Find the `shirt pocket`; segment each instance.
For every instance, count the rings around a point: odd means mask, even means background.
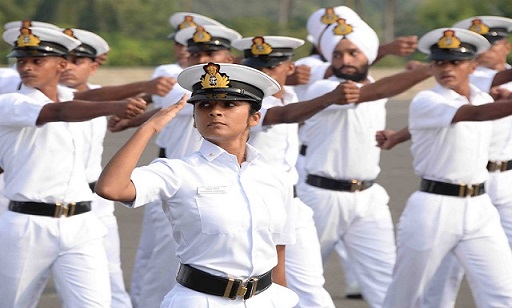
[[[238,234],[244,231],[246,225],[245,221],[249,220],[249,216],[245,209],[246,204],[241,204],[238,202],[234,202],[224,195],[201,195],[195,197],[201,223],[201,229],[203,234],[210,235],[222,234],[227,235],[231,235]]]

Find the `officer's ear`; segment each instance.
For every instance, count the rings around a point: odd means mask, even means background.
[[[288,69],[287,76],[290,76],[296,72],[296,67],[294,62],[292,61],[288,61],[288,66],[287,64]]]
[[[471,59],[470,66],[471,71],[470,75],[471,74],[477,69],[478,65],[478,63],[476,59],[472,60]]]
[[[64,71],[67,67],[68,61],[67,59],[63,57],[59,57],[58,59],[58,63],[57,64],[60,70]]]

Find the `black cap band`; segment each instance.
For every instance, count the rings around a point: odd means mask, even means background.
[[[11,52],[6,57],[18,57],[16,58],[25,57],[29,57],[52,56],[67,56],[68,52],[67,48],[59,44],[53,43],[51,42],[41,41],[38,46],[29,46],[19,47],[15,46]]]
[[[96,50],[96,49],[91,46],[87,44],[81,44],[81,45],[71,51],[70,54],[75,55],[73,56],[81,57],[96,58],[97,51]]]
[[[230,80],[230,87],[226,88],[209,88],[203,89],[201,83],[201,82],[194,84],[192,94],[187,103],[193,103],[201,101],[208,101],[212,100],[223,101],[245,101],[250,102],[254,109],[259,110],[261,107],[261,102],[265,94],[258,88],[246,83],[238,81]]]
[[[489,29],[489,32],[488,32],[482,35],[492,44],[495,42],[508,37],[510,35],[509,34],[506,28],[494,28],[494,27]]]
[[[259,69],[262,68],[270,68],[280,64],[281,63],[290,59],[292,58],[287,56],[280,57],[258,56],[254,56],[256,57],[252,57],[244,58],[241,62],[241,64],[251,67]]]
[[[244,59],[242,60],[242,64],[250,67],[257,68],[268,68],[273,67],[283,62],[292,58],[294,50],[293,48],[276,48],[272,47],[270,54],[253,54],[252,49],[244,49]]]
[[[203,51],[219,50],[226,49],[230,49],[231,45],[230,41],[224,38],[214,37],[212,37],[210,41],[204,42],[196,42],[192,39],[189,39],[187,42],[188,49],[190,52]]]
[[[466,43],[461,43],[459,48],[439,48],[437,43],[430,47],[431,52],[429,58],[431,60],[459,60],[472,59],[476,58],[477,54],[477,49],[474,45]]]

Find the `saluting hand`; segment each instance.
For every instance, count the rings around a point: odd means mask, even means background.
[[[188,97],[185,93],[178,102],[166,108],[162,108],[157,112],[147,121],[146,121],[144,125],[151,125],[155,131],[155,134],[159,132],[163,129],[165,125],[169,123],[176,115],[185,105],[187,101]]]

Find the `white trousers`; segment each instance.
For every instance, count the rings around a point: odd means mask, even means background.
[[[454,307],[461,283],[465,273],[464,269],[453,254],[448,254],[442,262],[439,268],[436,272],[425,292],[423,308]],[[512,189],[509,188],[512,183],[512,170],[502,172],[491,172],[486,183],[486,190],[493,204],[497,208],[500,218],[500,222],[506,234],[510,246],[512,247]]]
[[[3,194],[4,186],[4,175],[2,174],[0,174],[0,215],[5,211],[7,210],[9,201]]]
[[[298,301],[297,295],[289,289],[274,283],[268,289],[245,301],[240,298],[233,300],[219,296],[205,294],[187,288],[177,283],[174,288],[166,295],[160,307],[163,308],[223,308],[227,307],[232,308],[294,308]]]
[[[315,308],[335,308],[334,304],[330,295],[324,287],[325,281],[323,268],[323,264],[320,251],[320,246],[314,221],[312,210],[298,198],[294,198],[294,204],[298,212],[296,230],[296,242],[291,245],[286,245],[286,251],[285,256],[287,287],[295,292],[299,297],[299,301],[295,308],[304,308],[308,307]]]
[[[104,248],[107,254],[108,266],[112,298],[111,303],[111,308],[131,308],[132,306],[130,297],[126,289],[121,265],[120,246],[120,240],[117,219],[114,214],[114,202],[103,198],[95,194],[94,193],[92,203],[92,211],[107,228],[107,234],[103,240]]]
[[[103,238],[106,233],[106,227],[91,213],[86,213],[67,218],[56,218],[22,214],[6,211],[0,217],[0,265],[0,307],[27,307],[38,301],[42,284],[46,282],[51,270],[64,307],[100,307],[109,308],[111,304],[111,295],[108,274],[108,268],[107,259],[103,245]]]
[[[138,246],[132,279],[132,290],[131,294],[133,306],[140,308],[148,308],[159,307],[164,297],[176,284],[176,274],[179,267],[179,260],[176,255],[177,244],[172,235],[171,225],[163,210],[160,202],[155,202],[145,206],[141,238]]]
[[[375,184],[365,191],[351,192],[341,192],[318,188],[304,183],[297,191],[300,199],[313,209],[315,222],[320,242],[323,262],[325,262],[336,246],[339,241],[343,241],[355,275],[361,288],[362,294],[371,307],[380,307],[383,301],[390,283],[396,255],[395,250],[394,229],[388,205],[389,197],[381,185]]]
[[[444,259],[449,253],[453,253],[466,271],[475,301],[478,307],[512,307],[512,255],[496,209],[487,194],[475,197],[464,198],[438,195],[416,191],[409,199],[400,219],[397,234],[398,255],[392,282],[383,307],[404,308],[422,307],[425,302],[423,298],[425,289]]]

